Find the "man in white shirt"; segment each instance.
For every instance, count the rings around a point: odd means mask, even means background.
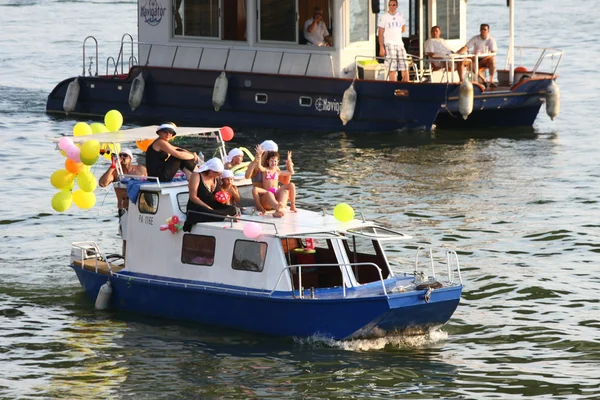
[[[332,46],[332,39],[325,24],[323,20],[323,10],[319,7],[315,7],[314,12],[313,18],[307,20],[304,25],[304,36],[308,43],[318,46]]]
[[[490,53],[497,53],[497,47],[495,39],[488,33],[490,29],[488,24],[480,24],[480,35],[476,35],[468,41],[466,45],[459,49],[459,52],[467,51],[473,46],[473,54]],[[496,69],[495,62],[495,55],[489,55],[487,56],[479,57],[479,67],[478,76],[485,85],[485,77],[484,72],[486,68],[489,69],[489,87],[493,88],[497,87],[494,83],[494,77]]]
[[[397,71],[401,71],[402,77],[402,81],[409,82],[407,56],[402,39],[402,35],[406,30],[406,24],[405,19],[402,13],[397,11],[397,0],[390,0],[388,4],[388,12],[382,15],[378,24],[378,38],[381,57],[386,57],[385,62],[389,69],[389,74],[390,80],[397,81]]]
[[[424,51],[430,59],[435,59],[448,58],[449,55],[455,53],[450,48],[444,39],[441,38],[441,29],[438,25],[431,27],[431,37],[424,43]],[[462,83],[464,72],[464,61],[457,61],[455,64],[455,68],[458,72],[460,80]],[[445,66],[444,62],[430,62],[434,70],[445,68],[448,68],[447,61]]]

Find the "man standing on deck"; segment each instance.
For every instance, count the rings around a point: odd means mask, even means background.
[[[397,0],[390,0],[388,4],[388,12],[383,14],[380,19],[378,26],[378,39],[381,57],[385,57],[385,61],[386,65],[389,69],[390,80],[397,81],[397,71],[401,71],[402,77],[402,81],[407,82],[409,81],[407,56],[402,38],[402,34],[406,31],[406,22],[403,14],[397,11]]]

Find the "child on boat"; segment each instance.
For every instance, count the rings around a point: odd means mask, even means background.
[[[226,168],[221,175],[221,190],[226,192],[230,195],[230,200],[225,204],[236,206],[240,203],[240,195],[237,186],[233,184],[234,179],[234,175],[232,171]]]
[[[295,205],[296,197],[295,183],[289,182],[279,186],[280,178],[286,179],[291,177],[294,173],[292,158],[292,152],[288,150],[288,157],[286,163],[286,171],[282,171],[278,166],[280,159],[279,153],[275,151],[269,151],[265,158],[264,164],[257,163],[256,168],[262,173],[262,185],[253,187],[252,194],[256,204],[256,208],[262,216],[267,211],[263,205],[267,205],[276,210],[273,217],[283,217],[286,206],[289,198],[290,204],[290,211],[297,212]],[[263,159],[263,150],[261,146],[257,146],[255,160],[259,160]]]

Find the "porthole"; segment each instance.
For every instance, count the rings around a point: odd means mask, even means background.
[[[308,107],[312,106],[312,98],[310,97],[304,96],[300,96],[299,101],[300,106],[304,107]]]
[[[256,94],[255,95],[255,102],[259,104],[266,104],[268,100],[268,98],[267,94],[262,93],[258,93]]]

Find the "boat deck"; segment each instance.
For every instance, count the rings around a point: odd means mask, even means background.
[[[122,264],[118,265],[114,264],[110,264],[110,268],[107,262],[95,259],[87,259],[85,260],[76,260],[72,261],[73,266],[81,268],[93,272],[97,272],[106,275],[111,275],[111,270],[114,274],[114,272],[118,272],[124,269],[126,265]]]

